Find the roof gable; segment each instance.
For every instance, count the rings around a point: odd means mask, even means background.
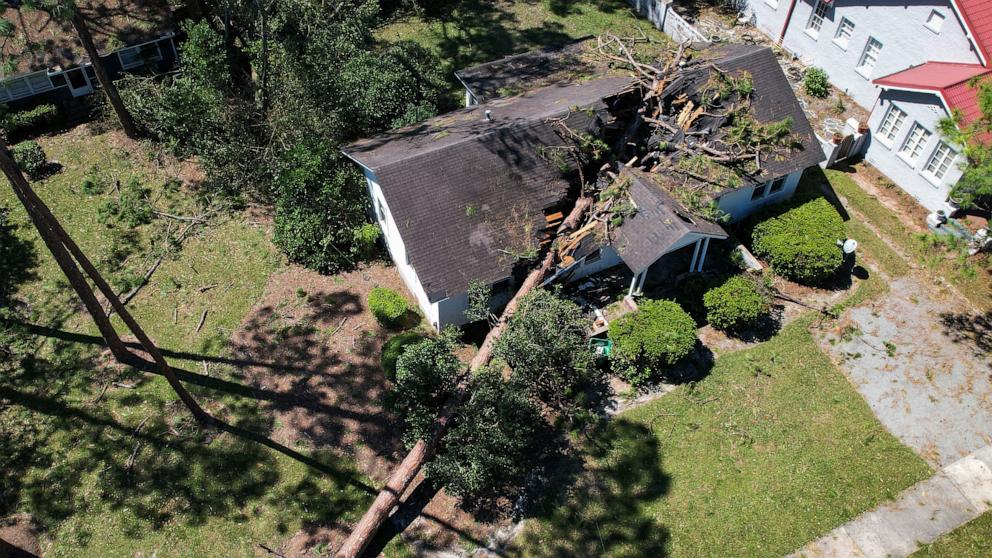
[[[951,0],[963,21],[978,49],[984,64],[988,66],[992,60],[992,3],[988,0]]]

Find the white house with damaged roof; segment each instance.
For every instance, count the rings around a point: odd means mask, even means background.
[[[617,130],[617,119],[635,86],[630,76],[602,74],[579,82],[555,81],[554,72],[534,70],[516,60],[515,65],[525,78],[497,88],[519,94],[508,97],[483,93],[473,76],[495,83],[482,67],[459,73],[470,97],[481,103],[346,146],[343,152],[361,167],[367,180],[375,221],[381,226],[386,246],[400,274],[433,327],[466,324],[467,290],[471,281],[483,281],[493,286],[494,306],[504,303],[533,260],[554,237],[556,229],[579,195],[578,172],[570,158],[548,156],[576,135],[589,134],[605,139]],[[568,282],[617,266],[627,266],[633,276],[631,292],[636,294],[653,272],[661,270],[700,271],[706,264],[709,246],[728,237],[721,225],[689,210],[672,190],[674,182],[662,174],[626,169],[621,174],[633,212],[613,232],[582,236],[558,262],[555,277]],[[771,123],[791,119],[795,145],[787,156],[771,153],[761,158],[760,171],[744,179],[711,186],[707,195],[725,215],[724,223],[734,223],[767,205],[789,199],[805,169],[825,159],[822,150],[770,48],[734,45],[710,52],[722,72],[750,74],[754,85],[750,108],[757,123]],[[709,79],[707,64],[686,78],[701,83]]]

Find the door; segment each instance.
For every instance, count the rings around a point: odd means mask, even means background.
[[[65,72],[70,91],[74,97],[78,97],[92,93],[93,89],[92,83],[83,68],[77,67]]]

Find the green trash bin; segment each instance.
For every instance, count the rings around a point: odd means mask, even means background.
[[[589,339],[589,347],[596,356],[600,358],[605,358],[610,356],[613,344],[610,339],[596,338]]]

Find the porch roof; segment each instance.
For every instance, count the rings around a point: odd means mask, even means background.
[[[646,269],[663,256],[673,250],[684,246],[696,238],[703,237],[726,239],[728,235],[721,226],[693,215],[647,173],[626,168],[623,175],[630,177],[629,195],[636,207],[636,214],[626,219],[618,229],[613,244],[624,263],[636,274]],[[694,237],[686,242],[686,237]]]

